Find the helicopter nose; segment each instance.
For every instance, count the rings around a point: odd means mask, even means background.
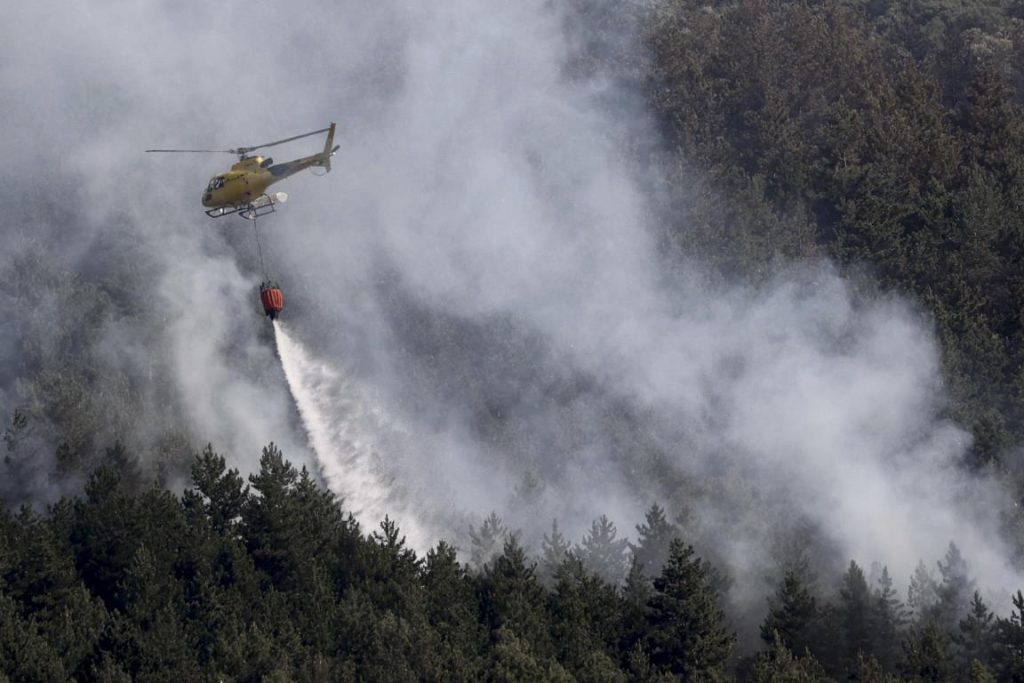
[[[203,195],[202,202],[204,206],[208,206],[212,198],[212,193],[207,192]]]

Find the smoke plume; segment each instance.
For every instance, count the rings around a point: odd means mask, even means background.
[[[177,424],[190,442],[211,443],[247,472],[254,468],[262,445],[275,440],[293,462],[318,467],[327,483],[370,525],[390,513],[419,548],[445,536],[463,544],[469,524],[495,510],[535,548],[552,519],[577,539],[598,515],[607,514],[626,535],[653,501],[665,505],[691,538],[735,578],[737,600],[760,601],[776,541],[806,532],[822,566],[884,561],[894,576],[908,578],[920,558],[932,562],[955,540],[984,585],[1012,588],[1020,582],[996,533],[999,492],[956,468],[970,436],[941,419],[944,399],[934,335],[912,304],[861,292],[826,263],[795,264],[758,289],[712,283],[698,262],[676,263],[670,272],[653,236],[656,214],[624,143],[655,138],[633,102],[600,77],[574,80],[565,73],[571,47],[562,10],[546,1],[358,2],[143,4],[86,0],[55,11],[35,2],[11,6],[0,29],[0,87],[17,96],[0,99],[4,244],[0,266],[11,288],[3,294],[12,325],[0,331],[0,409],[30,406],[43,369],[63,358],[89,367],[96,390],[85,397],[111,437],[143,442],[142,458],[156,458]],[[278,357],[255,298],[259,272],[250,225],[235,217],[212,220],[201,214],[200,189],[233,160],[228,155],[144,155],[144,148],[246,146],[322,127],[338,120],[340,150],[327,177],[300,176],[281,183],[291,201],[260,223],[269,269],[288,295],[287,328],[275,328]],[[51,499],[52,442],[40,426],[37,470],[19,474],[22,492]],[[315,141],[270,149],[278,162],[317,151]],[[104,418],[105,395],[134,417],[126,426]],[[57,430],[62,415],[44,407],[33,412],[38,424]]]

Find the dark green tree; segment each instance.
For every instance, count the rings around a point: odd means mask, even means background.
[[[883,567],[876,587],[872,596],[872,627],[873,653],[879,665],[887,672],[895,671],[900,655],[900,633],[906,620],[903,604],[893,586],[893,582],[888,572],[887,567]]]
[[[826,673],[823,667],[809,653],[802,657],[796,657],[784,644],[779,634],[774,634],[771,639],[769,650],[759,653],[756,658],[753,671],[753,682],[758,683],[825,683],[832,680]]]
[[[373,542],[366,547],[366,560],[367,572],[363,587],[377,609],[396,614],[414,624],[425,619],[425,600],[420,579],[422,561],[411,548],[407,547],[405,538],[394,521],[385,515],[378,528],[370,535]]]
[[[869,655],[862,655],[859,660],[856,680],[866,683],[897,683],[901,680],[893,675],[885,671],[877,659]]]
[[[840,665],[848,678],[856,673],[861,655],[874,655],[875,636],[871,594],[863,570],[852,560],[842,579],[837,607],[837,613],[842,635]]]
[[[479,610],[472,582],[466,570],[457,560],[455,548],[442,541],[427,553],[421,572],[426,604],[426,616],[430,626],[436,632],[438,640],[439,679],[453,681],[470,681],[481,680],[483,665],[481,654],[485,648],[487,636],[478,619]]]
[[[157,556],[143,543],[137,548],[124,578],[126,598],[126,613],[130,626],[126,624],[126,639],[119,644],[123,651],[131,653],[125,668],[136,680],[169,681],[200,678],[200,668],[195,655],[195,648],[187,633],[182,619],[183,603],[180,588],[170,567],[162,566]]]
[[[570,554],[559,567],[555,588],[548,600],[548,621],[559,661],[574,675],[584,678],[595,676],[600,672],[610,673],[606,664],[610,663],[618,645],[622,600],[616,589],[594,573],[588,571],[581,560]],[[625,675],[614,666],[617,675]]]
[[[531,683],[535,681],[549,681],[561,683],[571,683],[574,679],[555,661],[538,658],[524,638],[520,637],[511,629],[500,627],[495,635],[495,642],[490,651],[485,680],[494,683]]]
[[[975,590],[969,611],[965,617],[961,619],[958,625],[958,631],[952,636],[956,647],[958,662],[962,671],[969,672],[974,661],[983,663],[991,662],[995,631],[995,616],[985,604],[979,592]]]
[[[967,679],[970,683],[996,683],[996,679],[989,668],[985,664],[978,660],[973,660],[968,668]]]
[[[101,599],[109,610],[125,610],[126,598],[122,581],[138,546],[145,535],[142,518],[137,501],[122,488],[120,476],[110,468],[104,466],[97,469],[88,480],[85,489],[85,499],[75,501],[74,522],[69,530],[70,542],[75,552],[75,564],[82,579],[91,593]]]
[[[186,506],[194,506],[202,510],[208,519],[213,530],[219,533],[226,533],[234,529],[240,519],[248,494],[248,488],[236,469],[227,469],[224,457],[215,453],[211,445],[207,445],[203,452],[197,455],[191,466],[191,478],[194,489],[185,490],[183,501]]]
[[[670,545],[669,558],[661,573],[654,581],[654,594],[648,602],[648,629],[646,639],[646,648],[651,662],[659,671],[671,673],[688,680],[717,680],[725,678],[725,667],[736,637],[726,629],[717,594],[710,584],[710,567],[694,554],[693,548],[676,539]]]
[[[483,621],[490,631],[493,643],[499,631],[516,636],[515,642],[522,642],[532,655],[540,661],[551,658],[555,651],[547,630],[546,605],[546,595],[536,576],[536,564],[527,560],[526,553],[515,536],[506,537],[503,553],[486,565],[479,579],[479,602]]]
[[[18,607],[14,600],[0,592],[0,676],[7,676],[12,682],[27,681],[63,681],[68,679],[68,674],[64,667],[60,656],[41,634],[33,621],[24,619],[20,616]]]
[[[248,496],[243,510],[242,523],[242,534],[247,549],[256,568],[266,576],[268,581],[278,589],[286,590],[295,587],[301,560],[298,555],[296,539],[300,536],[300,528],[303,523],[298,506],[294,505],[292,493],[300,475],[291,464],[285,460],[281,451],[272,443],[263,448],[260,460],[260,469],[257,474],[249,475],[249,480],[255,493]]]
[[[769,598],[769,612],[760,628],[761,637],[767,645],[772,646],[776,640],[780,640],[782,646],[799,657],[812,650],[815,644],[815,629],[818,612],[817,601],[795,572],[787,571],[774,596]]]
[[[1009,618],[996,618],[993,643],[992,669],[997,679],[1001,681],[1012,681],[1016,683],[1024,682],[1024,595],[1019,589],[1012,599],[1014,609]]]
[[[901,673],[907,679],[932,683],[942,683],[956,681],[956,672],[950,637],[933,623],[927,623],[921,627],[914,627],[903,641],[903,655],[900,666]]]
[[[937,588],[938,601],[935,607],[935,617],[939,625],[951,633],[955,631],[959,622],[969,611],[972,597],[975,592],[975,582],[969,576],[967,563],[955,544],[950,543],[943,561],[938,562],[941,580]]]
[[[619,612],[619,636],[618,651],[629,653],[630,670],[634,676],[643,677],[640,670],[646,671],[650,664],[648,653],[643,649],[648,626],[647,615],[647,604],[654,592],[652,580],[645,575],[639,563],[633,558],[621,592],[621,600]],[[641,658],[633,663],[634,655]],[[634,664],[640,669],[634,668]]]

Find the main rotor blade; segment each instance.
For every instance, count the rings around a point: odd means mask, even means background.
[[[253,146],[249,146],[232,149],[154,149],[144,150],[148,152],[194,153],[227,153],[239,155],[244,155],[257,149],[277,145],[299,139],[326,132],[330,129],[328,128],[322,129],[303,134],[298,135],[275,141]]]
[[[164,152],[187,153],[226,153],[237,154],[236,150],[214,150],[202,149],[204,150],[196,149],[149,149],[144,152]]]
[[[264,143],[259,145],[246,147],[241,147],[234,150],[228,150],[233,153],[240,154],[245,154],[251,151],[262,148],[276,145],[322,133],[327,132],[330,128],[325,128],[320,130],[298,135],[272,142]]]

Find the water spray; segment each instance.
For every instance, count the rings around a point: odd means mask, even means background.
[[[431,539],[414,515],[401,487],[396,481],[380,436],[389,428],[382,411],[366,403],[342,373],[327,363],[316,359],[295,339],[291,337],[280,322],[273,321],[275,340],[285,377],[299,413],[311,447],[316,455],[323,476],[330,490],[341,497],[343,506],[353,513],[365,530],[374,529],[386,515],[397,521],[410,547],[423,552],[431,545]]]

